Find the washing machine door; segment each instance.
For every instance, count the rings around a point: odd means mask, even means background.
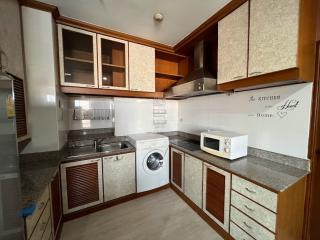
[[[144,161],[144,168],[147,173],[153,174],[159,172],[163,166],[164,162],[164,155],[161,151],[157,150],[155,150],[153,151],[148,153],[145,158]]]

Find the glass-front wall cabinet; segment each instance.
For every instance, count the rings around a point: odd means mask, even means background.
[[[65,86],[88,87],[98,87],[97,75],[97,57],[96,38],[96,34],[86,31],[62,25],[58,25],[59,50],[60,66],[60,73],[61,85]]]
[[[128,89],[128,42],[126,41],[100,35],[98,35],[98,72],[99,86],[100,88],[119,89]]]

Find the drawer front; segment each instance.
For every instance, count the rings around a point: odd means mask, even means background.
[[[36,204],[36,208],[33,214],[32,215],[27,217],[26,220],[26,225],[27,237],[29,238],[31,235],[35,227],[37,222],[41,215],[49,199],[49,189],[47,186],[44,191],[41,195]]]
[[[257,240],[273,240],[275,239],[275,235],[265,228],[258,224],[258,223],[251,219],[241,212],[233,207],[231,207],[231,221],[235,223],[246,232],[252,236]]]
[[[277,212],[277,194],[255,184],[234,175],[232,175],[232,189],[238,192],[252,200],[273,211],[273,212]]]
[[[50,219],[48,222],[45,230],[42,237],[42,240],[47,240],[51,239],[52,231],[52,225]]]
[[[230,235],[236,240],[256,240],[250,236],[240,228],[232,222],[230,222]]]
[[[39,221],[36,226],[34,231],[31,236],[30,240],[38,240],[42,239],[42,237],[45,231],[47,224],[49,224],[51,225],[50,215],[50,211],[51,207],[50,201],[49,200],[43,212],[43,213],[40,218]]]
[[[233,191],[232,190],[231,197],[231,204],[243,212],[250,217],[254,219],[258,222],[272,231],[275,232],[276,220],[276,214],[257,204],[243,196]]]

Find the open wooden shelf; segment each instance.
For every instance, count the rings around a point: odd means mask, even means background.
[[[95,88],[75,87],[69,87],[61,86],[61,91],[66,94],[72,94],[89,95],[93,95],[114,96],[123,97],[144,98],[163,98],[165,93],[161,92],[145,92],[137,91],[121,90],[103,89]]]
[[[158,78],[157,76],[156,81],[156,91],[159,92],[163,92],[165,91],[175,84],[176,84],[177,80],[175,80],[164,78]]]
[[[156,72],[155,75],[156,73],[156,78],[158,77],[162,78],[166,78],[174,80],[178,80],[184,77],[184,76],[179,74],[175,74],[160,72]]]
[[[102,63],[102,66],[110,67],[117,68],[125,69],[127,67],[120,65],[106,63]]]
[[[87,63],[92,64],[94,63],[93,60],[82,59],[80,58],[68,57],[64,57],[65,60],[77,62],[83,63]]]
[[[155,59],[155,68],[156,86],[156,90],[161,92],[165,91],[172,86],[179,80],[186,76],[188,74],[189,66],[188,57],[179,54],[158,50],[156,50]]]

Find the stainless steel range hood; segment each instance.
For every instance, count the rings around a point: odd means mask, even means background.
[[[221,93],[221,91],[217,90],[217,81],[206,67],[206,63],[208,62],[211,52],[208,44],[201,40],[195,47],[194,52],[194,68],[192,72],[185,78],[178,81],[177,85],[174,86],[168,90],[165,94],[165,98],[170,99],[184,99],[190,97],[205,95],[212,94]]]

